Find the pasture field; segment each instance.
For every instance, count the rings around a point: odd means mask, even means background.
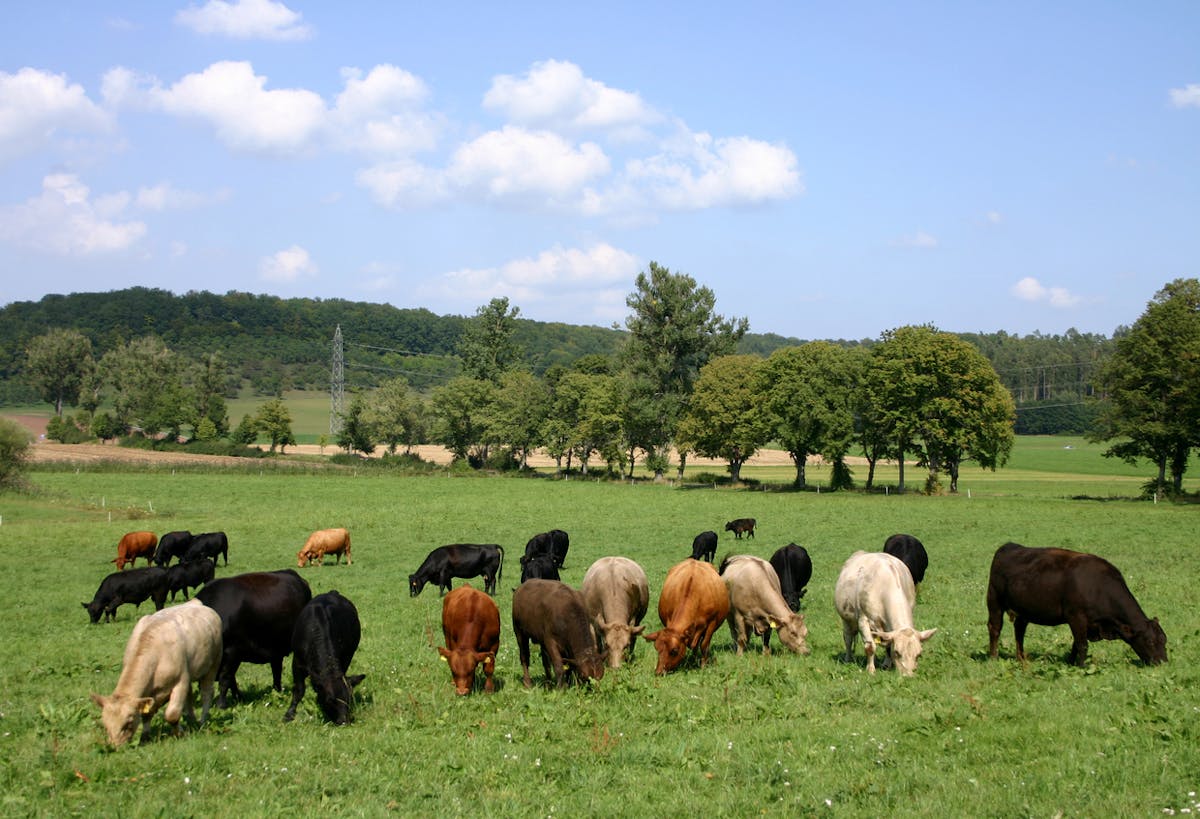
[[[410,477],[334,468],[280,471],[256,466],[240,470],[41,468],[32,473],[35,495],[0,497],[0,573],[6,580],[1,605],[8,634],[0,667],[0,807],[6,815],[233,816],[294,815],[298,809],[337,815],[613,816],[781,815],[1133,816],[1200,808],[1200,614],[1194,606],[1197,506],[1126,500],[1076,500],[1027,475],[996,481],[968,497],[776,492],[469,476]],[[323,724],[311,692],[291,725],[281,721],[290,699],[290,660],[285,663],[285,693],[273,692],[267,666],[243,666],[238,677],[247,699],[174,740],[156,719],[152,741],[108,751],[89,692],[111,693],[120,671],[122,650],[140,611],[122,607],[114,624],[90,625],[81,607],[109,571],[119,535],[131,529],[227,531],[232,562],[217,575],[291,567],[308,531],[335,525],[351,529],[355,563],[302,569],[315,594],[335,587],[357,604],[365,634],[351,671],[366,673],[350,727]],[[651,583],[650,631],[658,627],[657,595],[669,566],[689,555],[692,536],[707,528],[722,533],[718,555],[747,552],[765,556],[792,540],[808,548],[816,568],[804,602],[813,654],[734,655],[726,627],[716,633],[713,664],[655,678],[652,646],[640,642],[634,662],[585,688],[547,689],[534,650],[534,689],[523,688],[509,613],[524,543],[532,535],[557,526],[571,533],[564,580],[577,587],[592,560],[611,553],[633,557],[645,567]],[[1169,663],[1144,668],[1124,642],[1092,643],[1087,667],[1068,668],[1069,630],[1029,627],[1029,665],[1017,664],[1007,621],[998,662],[987,660],[985,589],[992,552],[1007,540],[1096,552],[1116,563],[1147,614],[1159,617],[1168,637]],[[831,594],[841,563],[856,549],[876,550],[892,532],[912,532],[924,541],[932,561],[914,613],[918,628],[938,627],[913,678],[864,673],[860,644],[854,665],[839,662],[843,641]],[[454,542],[499,542],[508,553],[498,594],[502,625],[497,694],[455,698],[447,667],[438,660],[441,604],[434,588],[410,599],[406,579],[431,548]],[[722,531],[725,520],[757,517],[758,538],[737,541]]]

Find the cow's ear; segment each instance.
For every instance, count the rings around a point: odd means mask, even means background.
[[[144,715],[150,714],[152,712],[154,705],[154,699],[149,697],[146,697],[135,700],[135,709]]]
[[[652,642],[656,640],[660,632],[655,632],[651,633],[642,635],[645,640]]]
[[[643,625],[639,625],[630,628],[631,636],[636,636],[644,632],[645,626]]]
[[[102,709],[104,708],[107,703],[108,699],[107,697],[98,694],[92,693],[90,696],[92,702]]]
[[[922,643],[926,641],[937,633],[938,629],[934,628],[923,631],[918,632],[917,635]]]
[[[351,688],[353,688],[360,684],[365,678],[365,674],[357,674],[346,678]]]
[[[441,659],[448,662],[451,655],[451,653],[447,648],[439,646],[437,649]]]
[[[872,630],[872,637],[877,641],[887,644],[891,643],[894,639],[894,632],[881,632]]]

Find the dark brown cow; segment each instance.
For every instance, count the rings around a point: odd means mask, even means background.
[[[743,518],[727,522],[725,526],[725,531],[732,531],[736,539],[741,539],[743,534],[747,534],[751,538],[755,537],[756,520],[752,518]]]
[[[132,566],[136,565],[136,558],[145,558],[148,567],[154,556],[158,540],[156,535],[149,531],[133,531],[125,534],[118,543],[118,551],[117,556],[112,562],[116,564],[118,570],[123,570],[127,562]]]
[[[1147,618],[1115,566],[1098,556],[1056,548],[1028,548],[1012,542],[998,548],[992,562],[987,593],[989,644],[989,655],[996,658],[1004,611],[1012,615],[1018,660],[1025,663],[1024,638],[1028,624],[1054,626],[1066,623],[1071,629],[1074,642],[1067,661],[1079,666],[1085,665],[1089,641],[1121,639],[1130,645],[1144,663],[1152,665],[1167,661],[1166,637],[1157,619]]]
[[[691,558],[697,560],[704,560],[710,563],[714,561],[718,540],[716,532],[709,530],[699,534],[694,538]]]
[[[580,682],[602,678],[605,670],[604,656],[597,648],[596,639],[582,594],[557,580],[531,579],[520,585],[513,593],[513,628],[518,644],[520,661],[524,672],[523,680],[526,687],[531,687],[532,682],[529,670],[531,641],[539,644],[546,680],[553,678],[558,688],[564,687],[569,674],[573,673]]]
[[[463,585],[449,592],[443,599],[442,623],[445,647],[438,647],[439,656],[449,665],[457,696],[471,693],[475,681],[477,668],[482,664],[485,678],[484,690],[491,694],[495,689],[493,675],[499,646],[500,622],[499,609],[491,597],[469,585]]]
[[[708,663],[711,639],[718,626],[727,619],[730,606],[728,591],[716,568],[710,563],[688,559],[670,568],[664,584],[658,609],[664,628],[642,637],[654,643],[659,656],[655,674],[661,675],[678,667],[684,660],[689,649],[700,653],[702,666]]]

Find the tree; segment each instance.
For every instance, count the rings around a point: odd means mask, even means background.
[[[666,466],[666,455],[686,403],[701,367],[714,357],[731,353],[750,327],[746,318],[728,320],[714,312],[715,296],[709,288],[700,286],[688,275],[671,273],[668,269],[651,261],[648,272],[640,272],[635,282],[636,290],[626,298],[626,304],[633,312],[624,321],[629,333],[623,352],[624,364],[636,383],[632,391],[639,401],[650,401],[654,408],[653,422],[636,428],[639,439],[631,442],[646,451],[648,464],[654,467],[656,478],[661,478]]]
[[[233,443],[240,446],[247,447],[251,446],[256,442],[258,433],[254,419],[248,414],[244,414],[241,420],[237,426],[230,434],[230,438]]]
[[[502,374],[514,368],[521,359],[521,351],[512,338],[520,311],[518,307],[509,308],[508,298],[493,298],[488,305],[479,307],[475,316],[469,321],[457,346],[457,351],[462,361],[462,373],[466,376],[497,384]]]
[[[512,447],[514,452],[519,454],[520,468],[526,468],[529,451],[539,445],[545,420],[550,410],[550,393],[544,382],[529,373],[521,371],[510,371],[501,376],[488,425],[488,438]]]
[[[418,403],[407,382],[404,378],[397,377],[384,382],[372,395],[366,411],[366,420],[371,430],[371,437],[386,445],[388,454],[394,454],[399,445],[413,443],[412,433],[417,426]]]
[[[228,415],[224,396],[227,378],[227,366],[221,354],[217,352],[204,355],[193,373],[193,387],[197,424],[201,424],[205,420],[209,421],[216,433],[213,437],[219,437],[228,433],[229,428]]]
[[[446,446],[458,460],[466,459],[480,465],[486,463],[488,446],[487,425],[495,395],[495,386],[490,382],[464,376],[460,376],[435,389],[431,395],[432,434],[433,440]]]
[[[802,489],[806,484],[806,464],[810,456],[819,454],[835,465],[844,463],[854,437],[854,403],[857,386],[856,358],[846,349],[828,342],[818,341],[795,347],[781,348],[773,352],[760,369],[757,391],[761,396],[761,405],[769,435],[789,453],[796,467],[795,486]]]
[[[256,414],[253,422],[256,429],[270,440],[270,452],[274,453],[277,447],[285,446],[289,443],[294,443],[294,438],[291,427],[291,416],[281,398],[273,398],[263,404]]]
[[[726,459],[732,482],[740,481],[740,468],[765,441],[767,428],[760,413],[756,382],[763,359],[750,355],[729,355],[712,359],[700,370],[687,411],[680,422],[677,437],[683,446],[702,456]]]
[[[44,401],[54,405],[56,416],[61,417],[64,404],[74,406],[79,402],[81,387],[94,365],[91,341],[74,329],[55,329],[31,340],[26,352],[26,374]]]
[[[8,419],[0,418],[0,491],[4,491],[19,488],[23,483],[24,474],[28,464],[31,436],[23,427]]]
[[[582,474],[587,474],[590,457],[593,452],[598,453],[610,467],[624,462],[623,442],[621,426],[621,402],[618,382],[615,376],[570,372],[557,381],[552,415],[565,423],[568,448],[579,456]]]
[[[376,431],[369,417],[371,412],[367,399],[361,393],[355,395],[342,418],[341,426],[337,436],[337,444],[348,453],[359,452],[369,456],[375,451]]]
[[[100,367],[105,382],[111,387],[114,412],[119,423],[126,429],[138,425],[147,436],[154,436],[165,429],[177,436],[183,424],[195,424],[194,396],[182,383],[183,362],[158,336],[144,336],[112,349],[101,358]]]
[[[1104,441],[1120,439],[1104,453],[1132,464],[1145,457],[1157,466],[1155,486],[1158,493],[1168,490],[1167,472],[1171,472],[1169,488],[1175,493],[1182,492],[1182,483],[1191,448],[1200,445],[1200,279],[1176,279],[1159,290],[1130,330],[1116,339],[1115,352],[1102,368],[1099,380],[1110,401],[1102,412],[1092,439]]]

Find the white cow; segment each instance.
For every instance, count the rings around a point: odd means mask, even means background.
[[[155,712],[165,704],[164,718],[176,734],[180,734],[179,721],[185,712],[191,721],[195,719],[191,695],[191,683],[198,680],[202,698],[202,723],[206,720],[213,695],[213,686],[222,653],[222,622],[217,612],[196,599],[143,617],[136,624],[125,649],[122,671],[113,694],[107,697],[92,693],[91,699],[102,709],[101,719],[112,745],[119,746],[130,740],[140,719],[142,727],[142,740],[146,739],[149,723]]]
[[[729,626],[738,656],[742,655],[752,632],[763,638],[763,654],[770,653],[769,642],[772,629],[778,629],[780,639],[790,651],[805,655],[811,653],[806,641],[808,631],[802,614],[791,611],[782,595],[778,575],[769,562],[756,556],[738,555],[728,559],[722,566],[722,575],[730,594]]]
[[[835,589],[835,606],[842,620],[847,662],[853,661],[853,649],[856,636],[862,634],[868,672],[875,673],[875,639],[888,646],[888,657],[882,662],[885,669],[894,661],[901,676],[910,676],[914,673],[923,643],[935,634],[937,630],[916,631],[913,627],[912,611],[915,600],[915,589],[910,571],[900,560],[888,554],[857,551],[848,559],[839,575]]]
[[[601,558],[594,562],[585,574],[581,588],[588,612],[607,650],[607,661],[610,668],[619,668],[625,653],[632,654],[636,636],[644,631],[645,626],[640,625],[648,607],[649,594],[647,577],[641,566],[629,558],[612,556]]]

